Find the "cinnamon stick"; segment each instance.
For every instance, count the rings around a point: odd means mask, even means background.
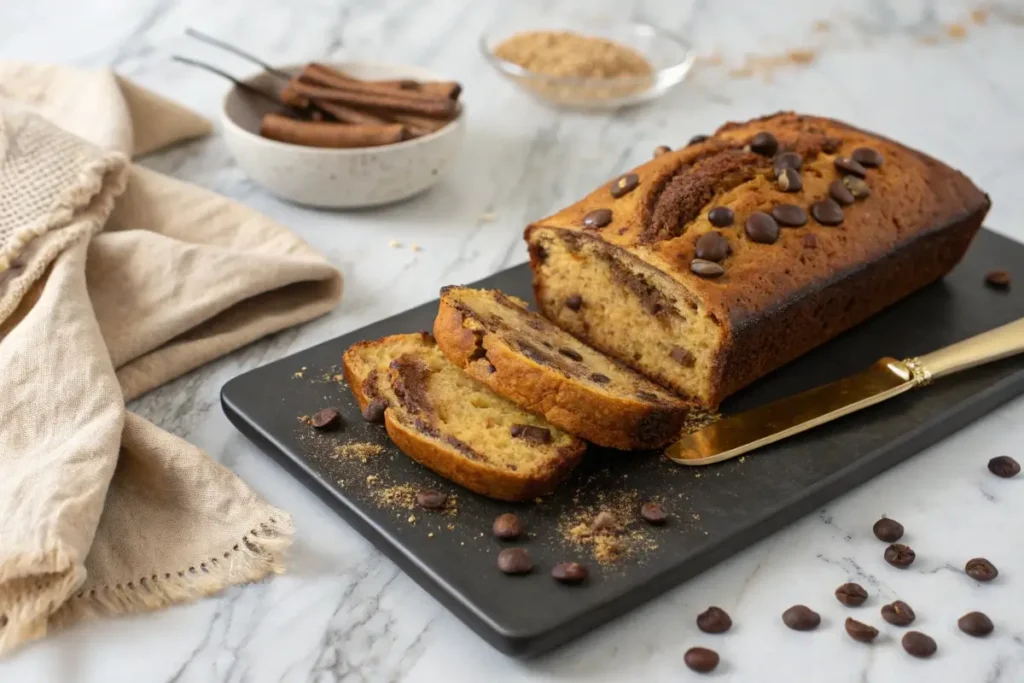
[[[393,122],[404,124],[410,132],[417,131],[416,135],[422,135],[439,130],[448,124],[451,120],[429,118],[412,114],[398,113],[384,113],[383,116]]]
[[[276,114],[266,114],[261,121],[260,134],[267,138],[283,142],[305,146],[325,148],[352,148],[378,146],[396,143],[403,139],[403,126],[399,124],[380,125],[335,123],[303,121]]]
[[[432,98],[457,99],[462,89],[460,83],[445,81],[423,82],[411,79],[371,80],[358,79],[344,72],[324,64],[312,62],[306,65],[299,77],[314,84],[330,87],[343,87],[354,82],[364,84],[372,87],[392,91],[397,89],[406,93],[422,94]]]
[[[340,122],[344,123],[357,124],[387,125],[397,122],[374,114],[334,102],[317,99],[312,101],[315,106],[333,116]]]
[[[432,98],[411,94],[398,90],[368,89],[365,83],[355,82],[345,87],[324,87],[311,85],[300,80],[293,80],[288,84],[297,94],[305,97],[359,107],[408,113],[434,118],[452,118],[457,113],[458,105],[454,100],[439,98]]]

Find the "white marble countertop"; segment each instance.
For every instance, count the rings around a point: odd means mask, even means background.
[[[137,402],[144,416],[206,448],[274,503],[293,512],[298,530],[289,574],[191,605],[144,616],[94,621],[44,640],[0,663],[1,681],[219,681],[597,681],[697,679],[682,665],[682,653],[694,643],[716,648],[724,658],[714,681],[1024,681],[1024,477],[1004,482],[987,473],[985,462],[996,454],[1022,455],[1024,400],[1019,400],[650,604],[558,652],[527,663],[507,658],[487,646],[230,426],[219,408],[218,391],[226,379],[246,370],[431,299],[441,284],[472,281],[525,259],[520,230],[527,221],[567,204],[610,176],[646,159],[657,144],[677,144],[722,122],[786,108],[838,116],[920,147],[970,174],[994,199],[989,226],[1024,242],[1024,144],[1019,113],[1024,110],[1024,2],[1003,0],[982,25],[970,22],[970,3],[954,0],[731,2],[657,0],[565,4],[566,8],[649,18],[690,37],[703,54],[719,53],[727,64],[699,68],[690,81],[658,104],[611,115],[560,114],[519,95],[477,56],[476,38],[495,18],[497,3],[468,0],[223,0],[95,0],[33,0],[0,6],[0,57],[110,67],[215,119],[224,83],[169,61],[174,52],[209,58],[245,74],[249,66],[182,37],[189,24],[280,62],[329,57],[413,62],[463,81],[471,117],[464,154],[439,187],[409,202],[373,211],[334,213],[308,210],[276,201],[243,176],[217,135],[149,158],[145,165],[237,198],[292,227],[344,271],[347,292],[339,309],[320,321],[274,336],[176,381]],[[926,662],[905,655],[891,626],[873,647],[853,643],[841,629],[847,612],[830,594],[850,579],[866,585],[874,597],[864,619],[882,626],[877,607],[899,596],[919,610],[919,626],[939,641],[939,655]],[[911,570],[899,572],[886,566],[869,526],[882,512],[903,521],[921,555]],[[803,46],[819,49],[814,63],[776,69],[769,79],[728,77],[749,52],[767,56]],[[801,601],[821,611],[827,627],[809,634],[788,631],[778,619],[782,609]],[[711,603],[730,611],[737,626],[726,637],[697,632],[694,616]],[[997,631],[986,640],[973,640],[956,630],[956,617],[974,608],[992,615]],[[978,585],[959,571],[967,557],[986,555],[1004,570],[996,585]],[[422,245],[423,251],[388,248],[390,239]],[[958,21],[967,37],[949,36],[947,25]],[[829,31],[814,30],[815,20],[828,21]]]

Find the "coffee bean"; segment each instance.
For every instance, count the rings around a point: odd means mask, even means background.
[[[380,398],[375,398],[370,401],[362,411],[362,416],[365,421],[373,423],[380,423],[384,422],[384,416],[385,410],[388,406],[388,402],[384,399]]]
[[[835,594],[836,598],[845,606],[860,606],[867,600],[868,594],[866,590],[859,584],[850,582],[842,585],[836,589]]]
[[[785,168],[778,177],[777,182],[778,188],[784,192],[798,192],[803,188],[802,179],[798,171],[791,168]]]
[[[691,670],[701,673],[707,673],[712,671],[718,666],[720,659],[719,655],[714,651],[710,649],[701,647],[694,647],[687,650],[684,656],[684,662]]]
[[[705,633],[718,634],[728,631],[732,625],[731,617],[722,609],[714,606],[712,606],[698,615],[696,622],[699,629]]]
[[[874,149],[865,147],[861,147],[854,150],[851,154],[851,159],[866,167],[878,167],[882,165],[884,159],[882,155]]]
[[[567,308],[573,311],[579,311],[583,304],[583,299],[581,295],[577,294],[573,294],[566,298],[565,304]]]
[[[985,280],[986,285],[993,289],[1004,290],[1009,289],[1011,282],[1011,276],[1007,271],[1003,271],[992,271],[987,274]]]
[[[803,631],[808,631],[817,628],[821,620],[820,615],[804,605],[796,605],[784,611],[782,618],[786,626],[794,630]]]
[[[492,526],[492,532],[495,537],[504,540],[513,540],[519,537],[524,531],[524,525],[515,513],[504,513],[495,519]]]
[[[664,154],[671,152],[671,147],[664,145],[660,145],[654,149],[653,157],[656,158]]]
[[[733,210],[727,207],[719,206],[711,209],[708,214],[708,220],[713,226],[719,228],[731,226],[735,218]]]
[[[706,140],[709,140],[710,136],[702,134],[698,134],[690,138],[688,142],[688,146],[691,145],[697,144]]]
[[[984,558],[973,558],[966,563],[965,572],[971,577],[978,581],[987,582],[994,580],[999,573],[996,567],[988,560]]]
[[[770,157],[774,156],[778,148],[778,140],[773,134],[766,132],[759,132],[750,141],[749,146],[751,151],[766,157]]]
[[[886,562],[895,567],[900,568],[905,568],[911,565],[914,561],[916,557],[916,553],[907,545],[898,543],[893,543],[887,547],[884,553],[884,558]]]
[[[696,359],[693,354],[689,351],[680,347],[673,347],[669,354],[672,359],[685,367],[694,367]]]
[[[447,495],[439,491],[426,489],[418,491],[416,495],[416,501],[419,506],[426,509],[435,510],[442,509],[445,507],[448,497]]]
[[[876,628],[848,617],[845,621],[845,630],[855,641],[867,643],[872,642],[878,636],[879,632]]]
[[[523,548],[505,548],[499,552],[497,559],[498,568],[505,574],[524,574],[528,573],[532,570],[533,566],[532,560],[527,550]]]
[[[798,171],[802,168],[802,160],[799,154],[792,152],[784,152],[776,155],[773,161],[773,170],[775,177],[779,177],[786,168]]]
[[[591,525],[592,532],[611,531],[618,531],[619,525],[614,515],[607,511],[600,511],[595,517]]]
[[[629,193],[639,185],[639,178],[637,174],[633,173],[627,173],[614,181],[611,187],[610,192],[613,198],[619,198]]]
[[[803,235],[802,239],[802,243],[804,247],[813,249],[817,246],[818,242],[817,236],[813,233],[808,232]]]
[[[827,226],[838,226],[843,222],[844,216],[843,210],[837,202],[832,199],[825,199],[812,204],[811,209],[812,216],[821,224]]]
[[[728,240],[719,233],[714,231],[710,231],[705,233],[698,238],[695,244],[695,251],[697,258],[709,261],[718,262],[723,260],[732,252]]]
[[[848,175],[843,178],[843,183],[850,191],[856,199],[866,199],[871,195],[871,191],[866,181],[851,175]]]
[[[848,187],[844,184],[842,180],[836,180],[829,184],[829,196],[841,206],[848,206],[854,204],[856,199]]]
[[[787,227],[800,227],[806,224],[808,219],[806,211],[802,207],[791,204],[780,204],[773,207],[771,213],[772,217],[777,221],[780,226]]]
[[[526,441],[537,444],[546,444],[552,441],[551,431],[546,428],[538,427],[533,425],[513,424],[510,428],[510,433],[513,438],[521,438]]]
[[[892,519],[886,518],[881,518],[873,526],[873,534],[880,540],[890,543],[892,543],[900,539],[904,533],[904,527],[898,522]]]
[[[916,615],[912,608],[905,602],[897,600],[892,603],[884,605],[881,609],[881,615],[886,622],[896,626],[907,626],[915,620]]]
[[[610,382],[610,378],[602,374],[598,373],[594,373],[589,376],[590,380],[596,383],[605,384]]]
[[[325,408],[316,412],[310,420],[310,425],[316,429],[323,431],[330,431],[338,429],[341,425],[341,416],[338,410],[331,408]]]
[[[864,166],[850,158],[840,156],[835,158],[834,163],[836,169],[842,173],[853,175],[861,178],[865,177],[867,172]]]
[[[994,629],[993,623],[989,617],[983,613],[975,611],[966,614],[957,620],[958,627],[966,634],[976,637],[986,636],[992,633]]]
[[[937,646],[934,639],[918,631],[909,631],[902,637],[902,643],[903,647],[907,653],[915,657],[922,658],[927,658],[933,655],[937,651]]]
[[[583,224],[586,229],[598,229],[607,226],[612,220],[612,211],[605,208],[601,208],[592,211],[586,214],[583,219]]]
[[[588,570],[584,565],[574,562],[568,562],[566,563],[560,563],[554,566],[551,572],[552,577],[559,582],[567,584],[578,584],[584,581],[588,576]]]
[[[747,235],[752,241],[760,243],[769,244],[773,243],[778,240],[779,232],[779,226],[775,219],[769,214],[762,212],[754,212],[747,219],[745,225],[745,231]]]
[[[646,502],[641,506],[640,513],[641,517],[647,522],[653,525],[663,525],[667,520],[669,516],[658,502]]]
[[[714,278],[719,277],[724,274],[725,270],[722,266],[711,261],[695,258],[690,262],[690,270],[697,275],[706,278]]]
[[[560,354],[573,360],[579,362],[583,360],[582,356],[576,351],[572,349],[566,348],[559,348],[558,350]]]
[[[1011,457],[1003,455],[992,458],[988,463],[988,468],[990,472],[1002,478],[1011,478],[1020,473],[1021,467],[1019,463]]]

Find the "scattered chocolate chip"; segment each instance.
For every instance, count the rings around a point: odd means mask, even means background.
[[[857,641],[866,643],[871,642],[877,637],[879,633],[878,629],[848,617],[845,621],[845,629],[849,636]]]
[[[780,204],[773,207],[771,213],[772,217],[777,221],[780,226],[787,227],[800,227],[806,224],[808,220],[807,212],[801,207],[791,204]]]
[[[614,181],[611,187],[610,192],[613,198],[619,198],[629,193],[639,185],[639,178],[637,174],[633,173],[627,173]]]
[[[902,637],[902,644],[905,651],[912,656],[920,658],[926,658],[931,656],[936,652],[937,648],[936,642],[930,637],[918,631],[909,631]]]
[[[981,637],[986,636],[992,633],[994,629],[993,623],[989,617],[982,612],[974,611],[966,614],[958,619],[957,624],[961,631],[969,635],[976,637]]]
[[[844,184],[842,180],[836,180],[829,184],[829,196],[841,206],[848,206],[855,203],[856,198],[848,187]]]
[[[612,211],[606,208],[602,208],[591,211],[584,216],[583,221],[585,228],[590,229],[598,229],[607,226],[612,220]]]
[[[664,510],[661,504],[654,502],[646,502],[641,506],[640,513],[641,517],[647,522],[653,525],[661,525],[665,523],[669,516]]]
[[[581,295],[577,294],[573,294],[566,298],[565,305],[568,308],[573,311],[579,311],[583,304],[583,299]]]
[[[698,615],[696,622],[699,629],[705,633],[718,634],[728,631],[732,625],[732,621],[729,615],[723,609],[712,606],[705,611]]]
[[[583,360],[581,355],[573,349],[565,348],[559,348],[558,351],[560,354],[573,360],[579,362]]]
[[[780,190],[784,192],[798,192],[803,188],[802,179],[798,171],[791,168],[785,168],[778,177],[777,184]]]
[[[684,656],[684,663],[692,670],[699,673],[707,673],[713,671],[718,665],[720,661],[719,655],[713,650],[701,647],[694,647],[687,650]]]
[[[745,225],[745,231],[748,237],[753,241],[758,243],[771,244],[778,240],[779,232],[779,226],[775,219],[769,214],[762,212],[754,212],[747,219]]]
[[[912,608],[905,602],[897,600],[889,604],[883,605],[881,609],[881,615],[886,622],[896,626],[907,626],[915,620],[916,615]]]
[[[552,440],[551,432],[549,429],[532,425],[514,424],[510,428],[510,433],[513,438],[521,438],[526,441],[538,444],[549,444]]]
[[[518,516],[513,513],[505,513],[496,517],[492,525],[492,532],[495,537],[504,540],[513,540],[519,537],[524,531],[524,525]]]
[[[766,157],[773,157],[778,149],[778,140],[774,135],[768,132],[759,132],[751,140],[749,144],[750,150],[753,152]]]
[[[448,497],[445,493],[434,490],[427,489],[416,492],[416,501],[419,506],[426,509],[435,510],[442,509],[445,507]]]
[[[669,355],[674,360],[685,367],[693,367],[695,364],[695,356],[689,351],[680,347],[673,347]]]
[[[499,552],[497,560],[498,569],[506,574],[524,574],[528,573],[532,570],[533,566],[532,560],[527,550],[523,548],[505,548]]]
[[[554,579],[562,583],[569,584],[578,584],[584,581],[588,576],[588,571],[585,565],[574,562],[556,564],[552,569],[551,574]]]
[[[589,376],[590,380],[596,383],[605,384],[610,382],[610,378],[602,374],[598,373],[594,373]]]
[[[971,577],[978,581],[987,582],[994,580],[999,574],[998,569],[988,560],[984,558],[973,558],[966,563],[965,572]]]
[[[660,145],[654,149],[653,156],[655,158],[672,151],[670,147],[665,145]]]
[[[837,588],[835,592],[836,597],[844,606],[861,606],[866,600],[869,594],[861,585],[851,582],[842,585]]]
[[[325,408],[316,412],[311,418],[310,423],[315,429],[324,431],[337,430],[341,425],[342,419],[339,411],[333,408]]]
[[[609,511],[600,511],[595,517],[591,525],[592,532],[611,531],[616,531],[619,527],[617,520]]]
[[[899,540],[904,535],[904,528],[902,524],[892,519],[886,518],[882,518],[875,523],[872,528],[874,534],[879,540],[891,543]]]
[[[907,545],[898,543],[893,543],[887,547],[884,553],[884,558],[886,562],[895,567],[900,568],[905,568],[911,565],[914,561],[916,557],[916,553]]]
[[[375,398],[370,401],[362,411],[362,416],[365,421],[373,423],[382,423],[384,420],[384,414],[388,404],[386,400],[381,398]]]
[[[865,167],[869,167],[873,168],[881,166],[884,160],[882,155],[874,149],[865,147],[861,147],[854,149],[850,156],[851,159]]]
[[[819,625],[821,620],[820,615],[804,605],[796,605],[784,611],[782,618],[786,626],[794,630],[803,631],[807,631],[815,629]]]
[[[990,472],[1002,478],[1012,478],[1021,472],[1021,465],[1012,457],[1003,455],[992,458],[988,463],[988,468]]]
[[[808,232],[803,235],[802,239],[802,243],[804,247],[809,248],[814,248],[818,245],[818,240],[817,236],[813,233]]]
[[[782,174],[785,169],[792,169],[796,171],[800,170],[802,166],[802,160],[799,154],[790,151],[781,153],[776,155],[773,161],[773,170],[774,174],[777,178]]]
[[[838,226],[843,222],[844,216],[843,210],[837,202],[832,199],[826,199],[814,203],[811,207],[811,213],[815,220],[821,224],[827,226]]]
[[[690,138],[688,142],[688,146],[700,143],[710,138],[710,136],[702,134],[698,134]]]
[[[696,258],[690,262],[690,270],[695,274],[701,277],[708,278],[717,278],[724,274],[725,270],[722,266],[714,262]]]
[[[999,270],[990,272],[986,275],[985,282],[987,286],[994,289],[1005,290],[1009,289],[1011,282],[1011,275],[1006,271]]]
[[[865,177],[867,172],[864,166],[850,158],[839,156],[834,159],[834,165],[840,172],[853,175],[861,178]]]
[[[735,217],[733,210],[724,206],[719,206],[711,209],[708,214],[708,221],[715,227],[721,228],[730,226],[733,224]]]
[[[871,191],[866,181],[853,175],[848,175],[843,178],[843,184],[848,188],[855,199],[866,199],[871,195]]]
[[[723,260],[730,254],[731,250],[730,246],[726,238],[719,233],[714,231],[710,231],[705,233],[698,238],[695,245],[695,251],[697,258],[709,261],[718,262]]]

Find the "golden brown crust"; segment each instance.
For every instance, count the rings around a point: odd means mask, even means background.
[[[556,369],[536,362],[510,347],[499,335],[483,329],[476,331],[466,328],[464,315],[443,289],[433,332],[438,346],[447,359],[492,390],[568,432],[598,445],[624,450],[650,449],[666,445],[677,437],[689,411],[689,406],[681,401],[669,399],[653,403],[626,396],[615,396],[593,389],[586,381],[568,376]],[[481,358],[480,348],[487,354]]]

